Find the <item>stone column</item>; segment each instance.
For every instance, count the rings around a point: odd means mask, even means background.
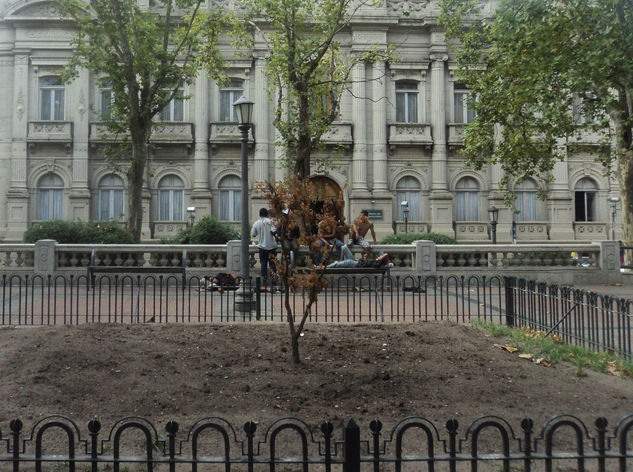
[[[387,129],[386,110],[386,88],[385,65],[384,61],[379,61],[373,64],[373,88],[372,117],[372,140],[373,162],[373,192],[388,192],[387,145],[387,138],[386,133]]]
[[[195,100],[195,109],[194,124],[195,134],[193,168],[193,188],[191,198],[192,205],[196,207],[196,218],[198,219],[211,214],[212,198],[209,187],[209,80],[205,73],[200,73],[195,80],[193,97]]]
[[[354,140],[352,162],[352,185],[351,183],[352,196],[355,197],[358,193],[366,195],[368,191],[367,180],[367,144],[366,121],[367,116],[365,62],[359,62],[353,66],[352,75],[353,84],[352,86],[354,98],[352,122],[353,120],[353,136]]]
[[[553,172],[554,180],[552,184],[548,195],[547,206],[548,213],[547,217],[550,225],[550,239],[555,240],[575,240],[575,233],[573,227],[573,200],[569,185],[568,159],[566,147],[560,150],[567,155],[564,159],[555,161]]]
[[[0,188],[5,189],[9,189],[12,134],[12,125],[14,112],[13,99],[14,58],[9,49],[11,38],[8,28],[0,29]],[[6,190],[0,193],[0,239],[4,239],[4,235],[7,228],[7,209]]]
[[[267,82],[265,74],[266,63],[263,57],[257,57],[255,61],[255,78],[254,117],[255,132],[254,175],[253,182],[264,182],[268,180],[269,125],[269,112],[267,88]]]
[[[27,111],[29,106],[28,101],[29,92],[28,87],[29,54],[30,50],[14,50],[13,105],[13,112],[10,172],[9,188],[7,192],[7,225],[6,240],[22,240],[22,234],[27,228],[29,217],[27,181],[27,145],[26,141],[28,121]]]
[[[85,221],[90,221],[90,193],[88,183],[89,106],[89,99],[90,75],[87,69],[81,68],[77,78],[68,85],[69,114],[68,119],[73,121],[72,146],[72,185],[69,197],[70,201],[70,219]]]
[[[431,123],[433,139],[431,191],[430,199],[431,219],[432,231],[453,236],[454,232],[452,225],[453,217],[453,198],[447,187],[447,146],[446,129],[447,119],[446,106],[446,76],[445,72],[448,56],[444,50],[431,53]],[[432,42],[440,41],[434,35],[440,34],[432,31]]]

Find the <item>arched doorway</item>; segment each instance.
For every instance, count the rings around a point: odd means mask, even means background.
[[[341,191],[340,187],[335,181],[328,177],[322,176],[316,176],[311,178],[311,182],[315,185],[317,193],[320,199],[324,200],[329,199],[337,199]]]

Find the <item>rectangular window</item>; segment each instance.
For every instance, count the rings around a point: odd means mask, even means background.
[[[37,220],[47,220],[62,219],[63,197],[63,189],[44,189],[39,190],[38,213]]]
[[[160,114],[160,120],[166,122],[180,122],[184,121],[184,95],[182,90],[178,89],[173,99],[163,109]]]
[[[55,120],[57,121],[64,120],[65,96],[65,88],[59,77],[43,77],[40,82],[40,120]]]
[[[418,87],[417,83],[411,82],[398,82],[396,85],[396,121],[400,123],[418,123]]]
[[[474,120],[476,115],[469,100],[470,91],[462,88],[456,88],[454,92],[454,122],[460,124],[465,124],[472,123]]]
[[[104,119],[111,119],[113,100],[114,99],[111,88],[101,88],[101,102],[100,113]]]
[[[456,221],[479,221],[478,210],[478,204],[479,192],[456,192],[456,208],[457,210]]]
[[[596,202],[595,200],[596,192],[589,192],[575,191],[575,221],[580,222],[587,222],[596,221],[596,216],[595,212]]]
[[[220,101],[219,120],[223,122],[237,122],[237,118],[234,109],[233,104],[239,97],[243,95],[242,81],[232,81],[229,87],[222,88],[220,91]]]
[[[241,219],[241,191],[235,190],[221,190],[219,193],[219,219],[226,221],[237,221]]]
[[[100,204],[99,219],[104,220],[111,220],[109,219],[119,220],[123,219],[124,209],[124,191],[121,189],[108,189],[100,191]]]
[[[515,209],[519,212],[516,216],[516,220],[525,222],[532,221],[539,221],[538,216],[537,196],[536,192],[516,192]]]

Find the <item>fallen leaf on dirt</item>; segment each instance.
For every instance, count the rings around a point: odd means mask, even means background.
[[[514,346],[508,345],[494,344],[495,347],[505,350],[509,352],[514,352],[518,351],[518,348]]]
[[[617,368],[615,361],[612,361],[607,363],[607,367],[606,371],[610,374],[617,376],[621,376],[622,372],[619,370]]]
[[[581,369],[577,369],[576,372],[576,376],[581,377],[586,377],[588,375],[587,372]]]
[[[551,362],[550,362],[544,358],[540,358],[536,359],[536,365],[541,365],[545,367],[551,367]]]
[[[533,355],[528,353],[523,353],[518,355],[519,358],[531,360],[533,359]]]

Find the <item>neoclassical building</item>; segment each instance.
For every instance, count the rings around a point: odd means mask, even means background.
[[[360,54],[372,45],[396,44],[400,60],[397,64],[379,63],[355,66],[352,94],[343,95],[339,119],[325,137],[326,153],[337,153],[336,163],[326,176],[313,176],[330,193],[344,187],[348,220],[367,208],[381,237],[392,232],[394,225],[404,232],[405,200],[408,208],[408,231],[430,230],[454,236],[461,242],[489,242],[488,207],[500,207],[497,241],[510,242],[513,226],[518,240],[562,241],[608,239],[611,233],[611,211],[607,198],[618,195],[617,181],[605,177],[588,150],[598,142],[588,135],[584,152],[569,156],[554,168],[555,181],[547,190],[547,200],[538,200],[536,182],[528,179],[515,187],[517,198],[512,208],[505,208],[499,186],[502,170],[494,165],[475,172],[459,154],[464,128],[474,117],[466,99],[469,91],[456,77],[454,57],[437,22],[439,8],[432,0],[382,0],[382,6],[361,10],[342,37],[348,54]],[[109,109],[110,90],[97,87],[94,75],[84,69],[72,83],[62,83],[58,70],[70,58],[72,33],[60,19],[57,7],[47,0],[0,0],[0,241],[20,241],[25,230],[38,221],[61,218],[82,220],[125,219],[125,174],[111,170],[103,150],[112,141],[99,117]],[[249,57],[238,56],[227,46],[224,50],[229,66],[230,85],[221,88],[203,74],[163,111],[154,129],[143,201],[144,220],[143,238],[149,240],[172,234],[189,221],[188,208],[195,207],[195,218],[210,214],[227,221],[241,221],[241,198],[250,198],[251,221],[264,202],[251,192],[245,197],[241,192],[240,139],[231,103],[243,93],[255,102],[254,131],[249,158],[249,183],[282,178],[287,171],[277,165],[280,155],[272,123],[273,102],[265,93],[265,44],[255,44]]]

